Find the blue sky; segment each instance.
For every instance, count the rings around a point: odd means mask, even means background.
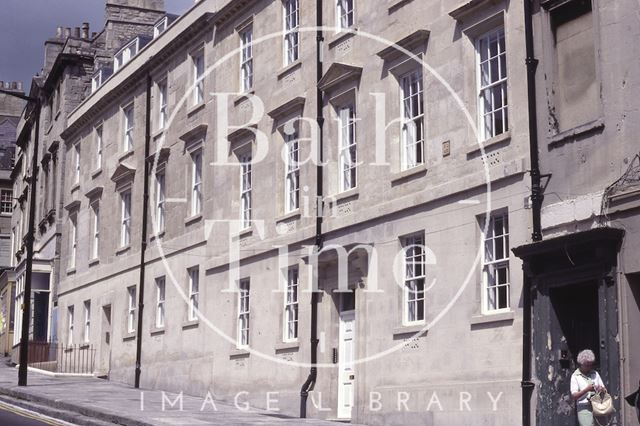
[[[99,31],[104,26],[104,12],[106,0],[0,0],[0,81],[22,81],[28,87],[32,76],[41,70],[44,58],[43,45],[45,39],[54,36],[58,26],[67,27],[80,27],[83,22],[89,22],[91,31]],[[166,10],[171,13],[181,14],[194,4],[194,0],[165,0]]]

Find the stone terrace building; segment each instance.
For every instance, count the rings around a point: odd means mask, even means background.
[[[445,1],[319,2],[321,15],[311,2],[271,0],[201,1],[148,43],[70,113],[63,137],[66,166],[62,190],[64,201],[58,298],[60,339],[98,346],[98,372],[118,381],[135,382],[136,338],[142,339],[141,385],[216,397],[262,407],[278,406],[283,414],[299,415],[302,384],[314,382],[304,406],[309,416],[375,424],[514,424],[519,423],[522,325],[520,264],[509,248],[528,243],[530,215],[523,201],[529,194],[526,84],[524,59],[523,12],[520,2],[473,2],[455,9]],[[346,264],[348,279],[339,292],[340,253],[335,246],[350,250]],[[239,249],[239,273],[234,274],[229,252]],[[315,269],[319,293],[312,297],[308,284]],[[315,155],[327,162],[323,169],[303,160]],[[316,25],[326,26],[321,44],[316,45]],[[308,364],[315,350],[320,368],[311,372]],[[235,221],[235,236],[229,241],[229,225],[220,221]],[[319,257],[308,254],[313,245],[324,247]],[[143,289],[142,329],[138,320]],[[478,142],[482,141],[487,155],[484,161]],[[388,47],[396,42],[405,52]]]
[[[91,93],[95,68],[103,66],[106,57],[110,62],[116,50],[135,34],[152,35],[155,21],[164,15],[162,2],[152,2],[147,10],[140,4],[133,5],[120,1],[107,2],[105,30],[91,34],[87,23],[73,30],[59,27],[55,36],[45,42],[44,64],[41,73],[32,80],[29,96],[40,99],[41,106],[39,130],[38,170],[32,170],[31,163],[34,153],[35,127],[35,105],[31,104],[24,112],[18,130],[18,150],[12,176],[14,191],[17,200],[12,220],[12,251],[15,255],[16,305],[20,306],[24,299],[25,237],[28,233],[29,191],[29,179],[36,173],[36,220],[32,288],[32,323],[30,327],[30,339],[37,341],[57,341],[57,284],[60,279],[60,239],[63,231],[61,227],[64,209],[64,195],[61,190],[65,184],[65,169],[76,164],[65,162],[61,133],[67,126],[68,114],[76,108],[81,101]],[[16,309],[15,316],[16,331],[14,335],[14,361],[17,361],[17,347],[20,337],[22,313]]]

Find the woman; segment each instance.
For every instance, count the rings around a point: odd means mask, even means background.
[[[587,349],[580,352],[577,357],[579,368],[575,370],[571,378],[571,395],[572,399],[577,401],[577,411],[578,421],[580,426],[594,426],[594,418],[591,405],[589,400],[597,391],[606,390],[599,374],[593,368],[595,361],[595,354],[590,350]]]

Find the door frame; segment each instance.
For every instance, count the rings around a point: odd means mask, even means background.
[[[352,402],[351,411],[348,416],[341,412],[341,401],[344,390],[343,382],[342,378],[344,362],[344,357],[341,355],[344,353],[343,346],[343,342],[344,324],[349,320],[353,323],[352,327],[353,331],[352,334],[353,338],[352,351],[352,370],[355,370],[353,363],[356,357],[356,339],[357,335],[356,322],[356,310],[354,309],[339,312],[338,352],[339,356],[338,361],[338,367],[337,382],[338,390],[337,394],[336,417],[339,419],[351,419],[353,415],[353,408],[355,405],[355,377],[352,381]]]

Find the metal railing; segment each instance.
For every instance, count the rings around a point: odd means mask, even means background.
[[[93,374],[95,365],[96,350],[92,345],[86,344],[66,345],[54,342],[43,342],[29,341],[29,349],[28,366],[36,368],[59,373],[80,374]]]

